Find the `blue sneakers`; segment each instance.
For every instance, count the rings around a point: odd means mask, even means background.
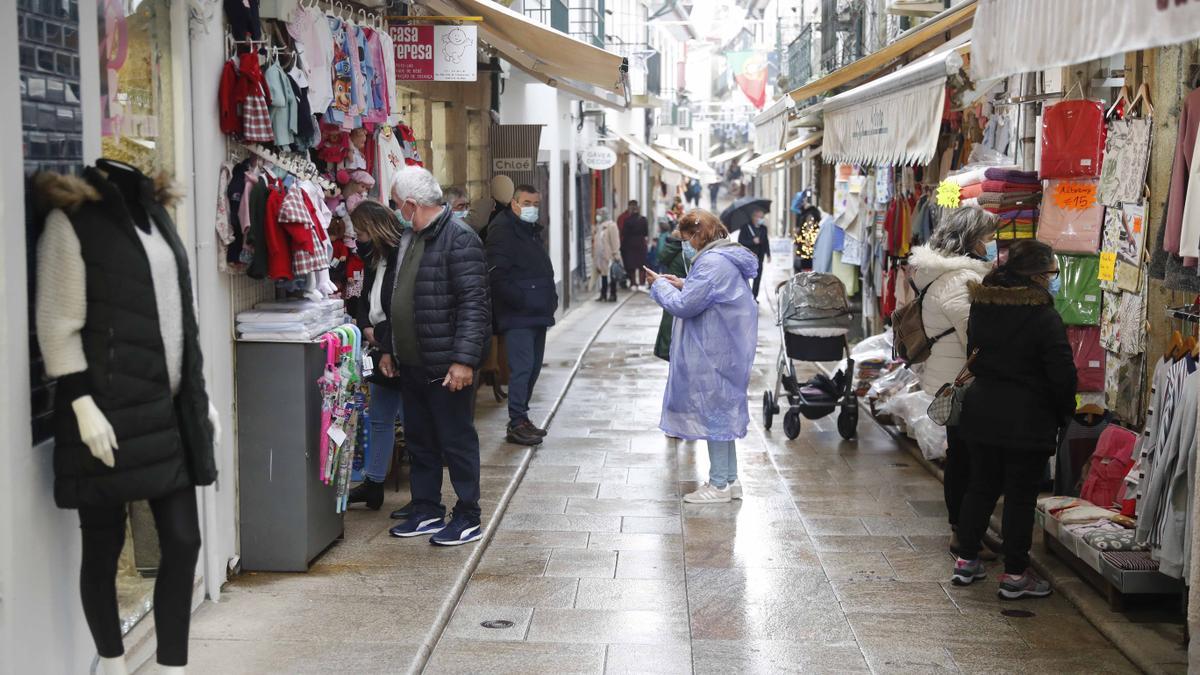
[[[445,527],[444,517],[421,514],[414,514],[391,528],[389,532],[391,536],[405,538],[423,536],[440,533]]]
[[[482,538],[482,528],[480,520],[459,515],[455,515],[448,524],[431,538],[431,544],[445,546],[455,546],[477,541]]]

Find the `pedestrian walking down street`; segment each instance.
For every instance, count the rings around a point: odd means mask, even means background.
[[[631,287],[637,288],[646,283],[646,278],[644,268],[647,262],[648,244],[648,224],[646,218],[641,214],[639,205],[636,200],[631,200],[620,224],[621,246],[621,255]]]
[[[480,448],[471,413],[474,394],[472,384],[490,339],[491,320],[486,261],[482,243],[471,227],[453,216],[434,177],[422,167],[408,166],[397,174],[392,190],[395,212],[368,201],[354,210],[355,226],[361,222],[375,240],[374,222],[411,231],[402,236],[390,262],[396,269],[390,300],[383,308],[391,327],[391,353],[382,355],[378,367],[385,376],[398,378],[405,407],[405,436],[411,464],[412,514],[390,529],[392,537],[431,536],[431,544],[451,546],[477,541],[482,535],[480,500]],[[458,500],[448,524],[442,498],[443,465],[447,467]]]
[[[657,253],[659,268],[663,274],[685,279],[696,252],[689,242],[683,240],[679,231],[662,234],[660,238]],[[669,362],[670,349],[674,318],[669,312],[664,309],[654,349],[655,356]]]
[[[371,350],[372,357],[376,363],[392,353],[392,329],[386,308],[390,307],[397,269],[395,255],[406,237],[405,247],[411,244],[412,230],[401,228],[398,220],[390,210],[373,201],[364,201],[350,214],[363,251],[369,250],[364,288],[367,296],[359,305],[358,323]],[[349,504],[364,503],[370,510],[379,510],[384,500],[384,482],[392,463],[397,421],[404,422],[400,379],[386,376],[378,367],[369,378],[369,439],[364,481],[350,491],[348,497]],[[411,510],[411,503],[395,511],[407,517]]]
[[[979,555],[981,541],[1000,495],[1005,496],[1002,530],[1005,573],[1000,577],[999,595],[1006,599],[1049,596],[1050,584],[1028,570],[1037,494],[1048,460],[1056,449],[1058,433],[1075,411],[1076,371],[1064,325],[1054,306],[1054,296],[1059,287],[1058,262],[1050,246],[1036,240],[1023,240],[1011,245],[1006,263],[993,270],[979,283],[968,283],[972,303],[968,327],[968,351],[976,356],[970,369],[976,378],[964,397],[960,427],[971,454],[971,477],[959,517],[957,557],[951,582],[965,586],[986,577]]]
[[[770,244],[765,212],[756,208],[751,214],[750,223],[740,229],[738,243],[750,250],[757,258],[759,267],[756,275],[753,279],[752,286],[753,297],[757,303],[761,282],[764,258],[770,262]]]
[[[945,384],[954,381],[967,361],[968,319],[972,308],[967,284],[980,282],[992,268],[996,257],[996,216],[976,207],[948,210],[927,245],[912,248],[910,267],[916,292],[924,294],[920,312],[925,334],[934,341],[921,376],[922,390],[933,395]],[[947,449],[944,467],[944,497],[952,530],[956,532],[963,498],[967,490],[971,472],[970,453],[957,425],[947,425]],[[952,546],[957,544],[957,534],[952,536]]]
[[[545,246],[538,221],[541,197],[536,188],[528,185],[516,186],[509,209],[496,215],[489,229],[487,244],[487,260],[490,271],[496,330],[504,336],[510,373],[508,407],[510,417],[506,437],[509,442],[531,446],[540,444],[547,432],[537,427],[528,417],[530,401],[539,376],[544,355],[547,328],[554,324],[558,301],[552,264]]]
[[[753,253],[728,239],[728,232],[715,215],[703,210],[692,210],[681,219],[679,233],[698,252],[686,280],[670,275],[649,274],[652,298],[676,319],[670,347],[670,364],[659,429],[673,438],[707,441],[710,464],[708,481],[683,499],[689,503],[721,503],[742,498],[737,479],[736,439],[745,437],[749,420],[747,392],[757,344],[758,310],[747,282],[758,274],[758,261]]]
[[[592,248],[593,262],[596,272],[601,277],[600,301],[617,301],[617,280],[611,278],[612,265],[623,266],[620,250],[620,236],[617,224],[608,218],[607,209],[598,209],[596,215],[597,224],[593,232],[593,244]]]

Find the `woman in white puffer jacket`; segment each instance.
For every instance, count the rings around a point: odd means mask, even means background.
[[[954,380],[966,362],[967,332],[970,304],[967,287],[969,281],[979,283],[992,267],[996,258],[997,217],[975,206],[945,211],[927,245],[914,247],[909,261],[917,291],[928,289],[921,309],[924,332],[930,339],[946,333],[933,344],[921,377],[922,388],[932,395],[944,384]],[[944,469],[944,493],[951,527],[956,529],[961,502],[967,488],[970,474],[970,461],[966,445],[960,438],[956,427],[947,426],[947,453]]]

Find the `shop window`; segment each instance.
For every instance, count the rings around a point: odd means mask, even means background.
[[[78,1],[48,3],[20,2],[17,10],[24,169],[27,178],[39,171],[78,173],[83,160],[78,47]],[[52,437],[54,386],[47,377],[37,345],[33,309],[36,243],[41,229],[42,217],[29,193],[27,179],[26,204],[26,244],[29,302],[32,429],[35,444]]]

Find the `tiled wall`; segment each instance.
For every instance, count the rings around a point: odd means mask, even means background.
[[[55,171],[65,173],[78,173],[82,163],[82,123],[80,103],[79,0],[18,0],[18,21],[22,110],[23,152],[26,178],[38,171]],[[39,442],[50,437],[53,408],[53,384],[47,381],[33,331],[34,255],[42,218],[29,194],[27,182],[26,207],[26,239],[29,276],[31,376],[34,440]]]

